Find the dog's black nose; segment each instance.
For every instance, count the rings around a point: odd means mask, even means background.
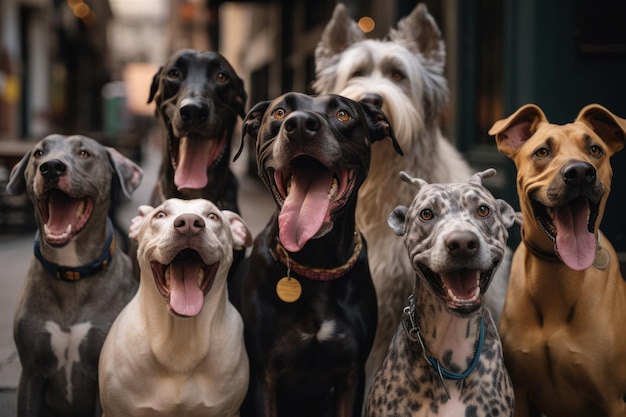
[[[39,168],[40,172],[44,178],[53,179],[65,174],[67,167],[64,163],[57,159],[52,159],[41,164]]]
[[[383,98],[379,94],[371,93],[367,93],[362,97],[360,101],[368,103],[373,105],[381,109],[384,103]]]
[[[478,250],[479,244],[478,239],[474,233],[467,231],[454,231],[445,239],[445,245],[448,252],[451,256],[458,257],[467,257],[474,256]]]
[[[205,225],[204,219],[198,215],[192,214],[182,214],[177,217],[174,221],[175,230],[182,234],[189,234],[194,235],[198,233],[204,229]]]
[[[284,128],[290,139],[299,139],[297,138],[306,139],[312,137],[320,130],[321,126],[320,120],[315,116],[311,114],[303,112],[299,112],[297,113],[293,113],[284,123]]]
[[[562,174],[564,180],[567,185],[581,186],[593,184],[596,179],[596,170],[590,163],[579,161],[581,162],[574,162],[564,167]]]
[[[188,125],[194,126],[203,123],[208,119],[209,113],[209,109],[207,104],[203,103],[192,103],[181,107],[180,112],[181,117],[184,123]]]

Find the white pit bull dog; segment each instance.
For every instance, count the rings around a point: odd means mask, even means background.
[[[251,245],[252,237],[243,220],[233,212],[219,210],[213,203],[203,199],[187,200],[169,199],[157,208],[142,205],[130,228],[130,237],[138,243],[138,258],[141,274],[138,292],[116,319],[105,342],[100,359],[99,381],[104,415],[109,417],[128,416],[204,416],[237,416],[246,392],[249,378],[248,361],[243,339],[243,323],[239,314],[229,301],[226,280],[232,260],[232,249]]]

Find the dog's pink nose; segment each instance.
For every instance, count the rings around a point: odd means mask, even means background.
[[[183,234],[187,234],[194,235],[198,233],[204,229],[205,225],[204,219],[198,215],[192,214],[182,214],[177,217],[174,221],[174,227],[179,233]]]
[[[467,257],[474,256],[478,250],[479,243],[478,239],[474,233],[467,231],[454,231],[445,240],[446,249],[451,256],[458,257]]]

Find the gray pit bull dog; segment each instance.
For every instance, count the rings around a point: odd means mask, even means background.
[[[22,368],[17,397],[17,416],[69,415],[100,415],[97,376],[98,358],[107,333],[116,316],[136,292],[137,282],[133,276],[130,258],[116,246],[112,222],[107,216],[110,204],[110,188],[117,181],[128,198],[140,184],[143,174],[138,166],[115,150],[84,136],[50,135],[38,142],[12,170],[7,188],[9,193],[16,195],[26,191],[34,206],[38,230],[35,242],[34,253],[18,305],[14,322],[14,337]]]
[[[158,207],[142,206],[131,224],[130,237],[138,243],[138,259],[141,273],[139,290],[116,319],[102,349],[99,380],[104,414],[108,417],[178,416],[227,417],[237,416],[248,386],[249,370],[243,335],[243,320],[228,298],[227,275],[233,259],[233,248],[242,249],[252,244],[252,237],[243,220],[234,212],[219,209],[206,199],[183,200],[169,199]]]
[[[494,198],[482,184],[482,179],[496,174],[494,168],[473,175],[468,183],[430,184],[401,172],[402,179],[415,185],[419,190],[410,207],[398,206],[390,215],[388,223],[397,235],[403,236],[408,255],[416,274],[415,289],[403,314],[402,322],[393,339],[386,357],[375,376],[366,407],[367,416],[509,416],[513,414],[514,396],[511,381],[504,366],[501,343],[489,311],[483,305],[483,297],[504,254],[508,231],[515,221],[515,211],[505,201]]]

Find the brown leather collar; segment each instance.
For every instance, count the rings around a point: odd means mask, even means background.
[[[355,231],[354,248],[353,253],[346,263],[337,267],[328,269],[311,267],[297,263],[289,257],[287,251],[277,239],[275,250],[269,249],[273,258],[287,267],[289,276],[290,270],[309,279],[321,281],[329,281],[337,279],[343,276],[353,268],[363,247],[362,237],[359,231]]]

